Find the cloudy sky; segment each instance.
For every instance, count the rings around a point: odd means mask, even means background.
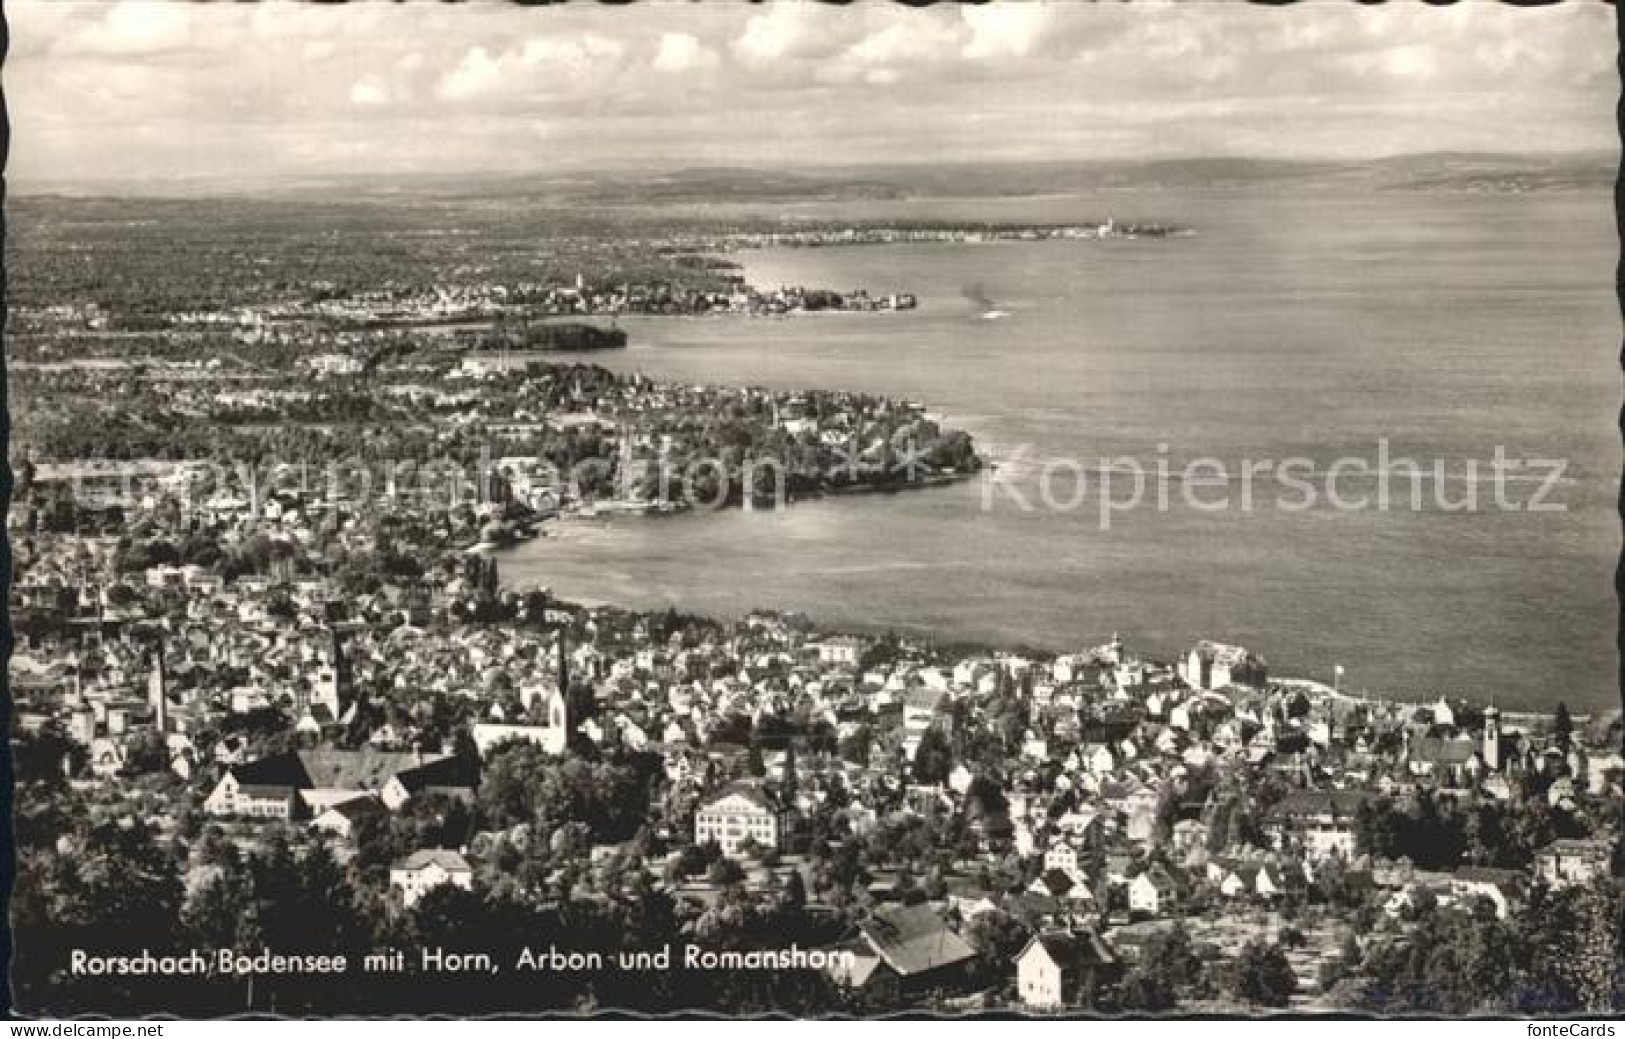
[[[621,9],[583,4],[534,10],[497,5],[204,5],[172,2],[26,0],[8,5],[12,47],[3,73],[13,131],[10,173],[20,183],[122,176],[142,179],[347,172],[442,172],[711,164],[791,165],[943,160],[1225,155],[1361,157],[1427,150],[1564,151],[1614,148],[1615,38],[1610,7],[1584,1],[1528,11],[1475,0],[1447,9],[1312,2],[1281,9],[1223,3],[1100,5],[1011,1],[975,8],[687,5],[656,0]]]

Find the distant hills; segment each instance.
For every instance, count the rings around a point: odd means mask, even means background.
[[[643,169],[584,172],[312,175],[277,179],[195,179],[145,183],[93,182],[11,185],[14,195],[221,197],[244,195],[331,195],[437,199],[508,198],[546,205],[641,205],[747,202],[1019,196],[1129,190],[1226,190],[1268,184],[1284,188],[1345,185],[1388,191],[1506,192],[1600,190],[1613,185],[1619,161],[1613,154],[1531,155],[1441,152],[1366,160],[1291,160],[1243,158],[911,164],[811,168],[793,171],[742,166],[706,166],[657,171]]]

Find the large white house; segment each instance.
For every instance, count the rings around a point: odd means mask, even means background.
[[[848,636],[835,636],[809,645],[816,650],[820,664],[852,668],[856,667],[861,655],[863,644],[861,640]]]
[[[1045,932],[1034,936],[1016,958],[1018,996],[1024,1005],[1035,1010],[1050,1010],[1073,1006],[1091,1006],[1100,987],[1117,979],[1121,974],[1121,964],[1115,952],[1101,939],[1090,933]]]
[[[1179,676],[1191,688],[1199,690],[1213,690],[1232,685],[1261,688],[1267,683],[1266,661],[1241,647],[1204,640],[1196,644],[1179,664]]]
[[[1318,861],[1336,854],[1352,859],[1356,851],[1354,820],[1359,803],[1365,797],[1360,791],[1328,790],[1291,791],[1271,809],[1264,822],[1264,829],[1279,849],[1290,838],[1300,845],[1310,858]]]
[[[1605,839],[1559,839],[1539,850],[1535,855],[1534,872],[1537,878],[1554,888],[1586,884],[1608,872],[1612,848]]]
[[[948,710],[950,699],[944,690],[922,686],[910,691],[904,699],[902,716],[904,735],[903,746],[908,759],[912,760],[927,730],[933,727],[939,728],[945,736],[952,731],[952,716]]]
[[[1133,912],[1156,916],[1165,915],[1178,900],[1180,895],[1179,887],[1173,878],[1161,868],[1154,867],[1139,874],[1128,885],[1129,908]]]
[[[451,885],[467,890],[473,890],[473,869],[459,852],[445,849],[422,849],[393,864],[390,870],[390,885],[401,890],[403,903],[407,907],[413,906],[427,893],[443,885]]]
[[[783,828],[783,814],[769,796],[758,787],[748,783],[734,783],[724,788],[700,804],[695,817],[695,840],[698,845],[714,840],[726,855],[737,856],[747,839],[762,847],[778,848]]]

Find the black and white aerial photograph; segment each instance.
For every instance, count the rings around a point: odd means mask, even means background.
[[[978,1019],[1184,1019],[1498,1019],[1528,1035],[1609,1036],[1625,1006],[1625,794],[1616,570],[1621,558],[1620,69],[1614,5],[1084,2],[192,3],[179,0],[8,0],[4,65],[9,755],[10,1013],[35,1020],[439,1018]],[[167,1024],[74,1035],[160,1036]]]

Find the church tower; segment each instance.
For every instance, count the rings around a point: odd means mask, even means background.
[[[1501,752],[1500,712],[1493,704],[1484,711],[1483,748],[1482,755],[1486,765],[1491,771],[1500,771],[1502,762]]]
[[[335,627],[331,627],[329,659],[321,663],[311,684],[312,689],[308,699],[308,706],[322,705],[326,708],[332,720],[337,721],[343,718],[346,710],[353,698],[353,681],[349,664],[343,648],[341,632]]]
[[[569,670],[569,639],[567,629],[561,626],[558,630],[557,654],[557,687],[548,698],[545,708],[545,727],[547,731],[543,744],[545,750],[552,754],[563,754],[568,747],[571,733],[574,727]]]
[[[558,630],[557,650],[558,656],[556,677],[558,687],[561,693],[568,697],[570,686],[569,663],[569,635],[567,627],[561,626]]]
[[[547,727],[564,732],[567,740],[569,713],[568,695],[560,689],[549,700],[547,719]]]
[[[152,711],[153,725],[156,732],[160,737],[166,736],[169,730],[167,679],[163,650],[161,646],[154,652],[154,667],[149,676],[148,700]]]

